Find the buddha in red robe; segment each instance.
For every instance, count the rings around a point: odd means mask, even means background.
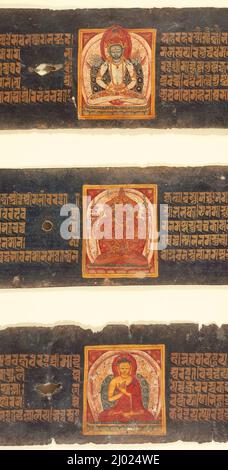
[[[105,423],[116,422],[126,423],[134,421],[141,422],[149,421],[153,420],[153,415],[143,406],[141,386],[139,381],[136,376],[137,364],[134,358],[129,354],[120,354],[114,361],[112,365],[114,377],[109,384],[108,393],[108,400],[113,403],[113,406],[99,414],[99,422]]]

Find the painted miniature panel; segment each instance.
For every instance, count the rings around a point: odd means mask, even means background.
[[[158,266],[156,241],[157,223],[157,189],[156,185],[132,185],[91,185],[83,187],[84,219],[84,234],[89,231],[88,220],[90,222],[89,213],[97,207],[102,205],[105,209],[100,211],[98,215],[94,215],[92,220],[91,233],[84,237],[83,242],[83,258],[82,275],[86,278],[117,278],[158,277]],[[132,213],[128,215],[125,226],[120,222],[116,216],[116,209],[123,207],[131,207],[134,216],[132,233],[127,233],[124,237],[124,229],[130,232],[132,217]],[[99,239],[99,233],[96,235],[96,228],[100,221],[102,222],[111,212],[111,225],[106,238]],[[146,229],[144,236],[140,238],[140,225],[144,220]],[[141,210],[136,210],[139,206]],[[150,225],[147,221],[151,221]]]
[[[141,29],[128,30],[116,25],[106,30],[79,30],[79,41],[78,88],[79,92],[78,96],[79,118],[94,119],[151,119],[155,117],[155,62],[156,30]]]
[[[85,355],[84,396],[83,429],[83,433],[87,435],[130,435],[162,435],[166,433],[165,408],[165,365],[164,346],[124,346],[95,346],[86,348]]]

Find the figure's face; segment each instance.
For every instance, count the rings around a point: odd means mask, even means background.
[[[129,377],[129,376],[131,372],[131,365],[129,363],[125,362],[119,364],[119,373],[122,378],[126,378]]]
[[[122,57],[123,53],[123,47],[121,45],[117,44],[115,45],[111,45],[109,49],[109,53],[111,57],[115,60],[119,60]]]

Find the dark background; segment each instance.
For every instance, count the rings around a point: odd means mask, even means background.
[[[195,167],[177,168],[173,167],[123,168],[86,168],[70,169],[0,170],[0,193],[19,192],[69,193],[69,203],[75,203],[75,193],[82,193],[83,184],[158,184],[158,204],[163,203],[163,193],[167,191],[174,191],[178,192],[185,191],[228,191],[228,167],[217,166],[209,167]],[[228,284],[228,270],[226,261],[170,262],[162,261],[158,251],[159,263],[159,278],[131,279],[83,279],[81,275],[81,255],[78,263],[66,264],[61,263],[51,264],[37,264],[33,263],[21,264],[8,264],[0,265],[0,287],[26,287],[92,285],[100,286],[109,285],[115,285],[200,284]],[[68,242],[62,239],[59,232],[61,224],[67,217],[60,217],[60,207],[33,207],[27,209],[26,249],[69,249]],[[53,231],[45,234],[41,229],[42,223],[46,218],[53,222]],[[15,276],[18,276],[17,282],[13,281]]]
[[[107,28],[117,23],[126,28],[157,28],[156,67],[156,119],[148,121],[138,120],[77,120],[77,110],[73,103],[57,104],[40,104],[0,105],[0,128],[4,129],[25,128],[54,128],[121,127],[186,128],[198,128],[203,127],[226,128],[228,124],[228,103],[174,103],[162,103],[159,99],[160,59],[160,47],[161,33],[166,32],[193,31],[197,28],[215,30],[227,31],[228,17],[228,9],[205,8],[185,9],[134,9],[119,9],[85,9],[56,11],[50,10],[0,9],[0,16],[1,20],[0,33],[20,33],[24,34],[50,32],[74,33],[73,60],[73,95],[77,98],[77,52],[78,30],[82,28]],[[28,66],[49,61],[51,57],[54,62],[61,63],[63,59],[63,46],[33,46],[26,48],[22,48],[22,61]],[[61,71],[56,74],[51,74],[42,79],[33,74],[31,79],[26,72],[21,84],[34,89],[51,89],[63,83]]]
[[[174,422],[169,419],[170,352],[228,352],[228,325],[224,325],[219,328],[215,325],[203,326],[200,329],[198,324],[173,324],[167,325],[132,325],[128,327],[123,325],[108,325],[101,331],[93,333],[90,329],[85,330],[75,326],[58,326],[54,328],[44,328],[40,327],[28,328],[9,328],[0,332],[0,354],[77,354],[81,354],[80,418],[77,424],[65,423],[0,423],[0,445],[45,444],[50,443],[53,437],[58,444],[63,443],[69,444],[91,442],[98,443],[113,443],[174,442],[178,440],[198,442],[202,443],[211,441],[226,442],[228,438],[228,422]],[[131,344],[138,345],[165,344],[165,361],[166,375],[165,379],[167,431],[166,436],[82,436],[82,427],[83,381],[84,371],[84,347],[95,345],[113,345]],[[51,368],[36,368],[26,371],[26,407],[31,408],[35,405],[39,408],[64,408],[69,406],[69,398],[71,383],[70,373],[67,369],[55,369]],[[63,385],[62,391],[55,395],[50,404],[34,391],[34,385],[42,383],[46,378],[58,381]],[[156,318],[151,305],[151,321]]]

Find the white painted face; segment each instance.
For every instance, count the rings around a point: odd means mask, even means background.
[[[111,57],[115,60],[118,60],[122,57],[123,53],[123,47],[119,44],[114,44],[116,45],[111,45],[109,49],[109,53]]]

